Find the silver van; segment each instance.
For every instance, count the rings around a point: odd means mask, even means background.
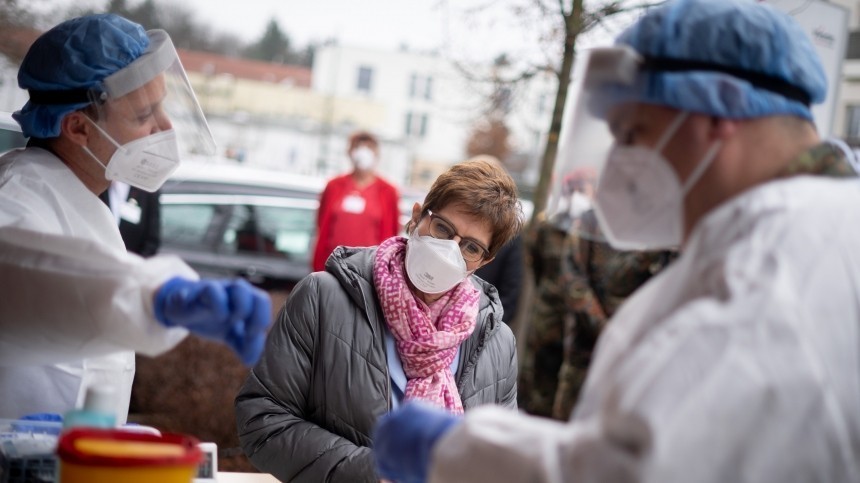
[[[161,252],[177,254],[204,277],[242,276],[254,284],[267,289],[288,288],[310,273],[311,259],[316,229],[316,214],[319,196],[324,186],[324,180],[274,171],[266,171],[222,162],[203,162],[185,161],[161,189]]]

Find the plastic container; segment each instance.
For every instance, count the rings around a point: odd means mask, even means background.
[[[202,459],[202,453],[195,438],[184,435],[166,433],[160,436],[109,429],[77,428],[62,434],[58,446],[58,454],[60,461],[60,482],[65,483],[191,483]]]
[[[0,419],[0,483],[52,483],[56,481],[56,459],[55,455],[58,438],[62,428],[60,422],[30,421],[24,421]]]

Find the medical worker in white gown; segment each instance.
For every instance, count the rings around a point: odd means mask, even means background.
[[[247,365],[258,359],[271,317],[269,296],[241,280],[198,280],[197,274],[175,256],[157,256],[147,261],[126,251],[113,217],[97,196],[116,179],[149,191],[157,190],[179,164],[180,147],[208,153],[214,149],[213,140],[167,33],[159,30],[149,31],[116,15],[92,15],[67,21],[39,36],[24,58],[18,75],[19,85],[29,91],[30,101],[13,115],[29,140],[27,147],[0,156],[0,418],[15,418],[36,413],[63,413],[80,405],[88,385],[106,386],[114,390],[118,422],[125,422],[134,370],[134,352],[155,356],[173,347],[190,332],[229,345]]]
[[[615,315],[599,341],[581,398],[568,424],[509,414],[498,408],[477,409],[461,419],[420,405],[408,405],[382,419],[373,437],[380,476],[400,482],[766,482],[860,482],[860,185],[842,151],[819,138],[809,106],[825,100],[827,80],[812,44],[795,21],[766,4],[747,0],[674,0],[650,11],[618,38],[615,47],[592,50],[577,76],[579,96],[559,162],[564,171],[579,163],[602,163],[595,204],[602,228],[612,245],[625,249],[681,248],[681,257],[632,296]]]

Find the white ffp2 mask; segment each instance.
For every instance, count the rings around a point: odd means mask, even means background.
[[[180,164],[179,151],[175,131],[171,130],[161,131],[132,141],[123,145],[119,144],[95,122],[91,121],[96,128],[117,148],[106,165],[99,160],[88,147],[83,146],[84,150],[94,159],[105,168],[105,179],[123,182],[149,192],[153,192],[159,189]]]
[[[569,209],[568,213],[571,219],[576,219],[582,216],[586,212],[592,208],[592,203],[590,198],[586,195],[576,190],[571,196]]]
[[[414,286],[422,292],[429,294],[436,294],[446,292],[466,278],[469,274],[458,244],[452,240],[442,240],[427,236],[420,236],[413,232],[407,243],[405,264],[407,275]]]
[[[595,203],[596,211],[602,230],[613,247],[624,250],[642,250],[676,248],[682,243],[684,197],[710,166],[721,146],[721,142],[715,142],[700,161],[686,181],[682,185],[673,169],[662,155],[662,150],[687,117],[688,113],[680,113],[661,138],[653,149],[641,146],[613,146],[599,182]]]
[[[377,160],[375,152],[366,146],[361,146],[352,151],[351,156],[352,159],[356,168],[363,171],[369,171],[375,167]]]

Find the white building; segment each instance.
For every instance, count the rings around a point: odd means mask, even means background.
[[[464,157],[464,149],[471,122],[479,105],[477,97],[468,96],[468,87],[450,63],[437,56],[404,51],[391,52],[335,45],[322,46],[315,52],[311,88],[318,93],[338,98],[362,98],[379,102],[385,106],[385,115],[377,136],[407,146],[413,168],[412,177],[418,182],[435,177],[434,165],[447,166]]]
[[[846,106],[855,102],[860,92],[854,92],[857,88],[852,86],[850,81],[846,82],[846,75],[851,71],[856,69],[846,54],[850,32],[858,29],[858,11],[860,0],[765,0],[777,8],[794,17],[810,38],[813,46],[819,55],[827,77],[827,96],[823,103],[812,106],[813,115],[820,133],[824,137],[846,137]]]
[[[474,67],[461,67],[438,55],[403,50],[392,52],[337,45],[319,47],[314,56],[312,87],[314,91],[339,98],[365,98],[384,104],[387,110],[378,136],[402,145],[411,156],[412,170],[410,181],[417,185],[427,185],[444,169],[466,157],[466,147],[471,131],[484,115],[493,86],[488,82],[476,81],[470,78],[486,78],[491,71],[489,66],[482,67],[483,72],[476,72]],[[545,140],[555,93],[555,76],[539,75],[524,85],[520,92],[511,93],[511,104],[506,121],[511,132],[513,150],[533,164]]]
[[[839,89],[839,96],[835,114],[832,134],[843,139],[856,148],[860,146],[860,0],[837,0],[832,2],[841,5],[849,11],[849,29],[851,33],[847,43],[847,50],[842,70],[842,79]]]

